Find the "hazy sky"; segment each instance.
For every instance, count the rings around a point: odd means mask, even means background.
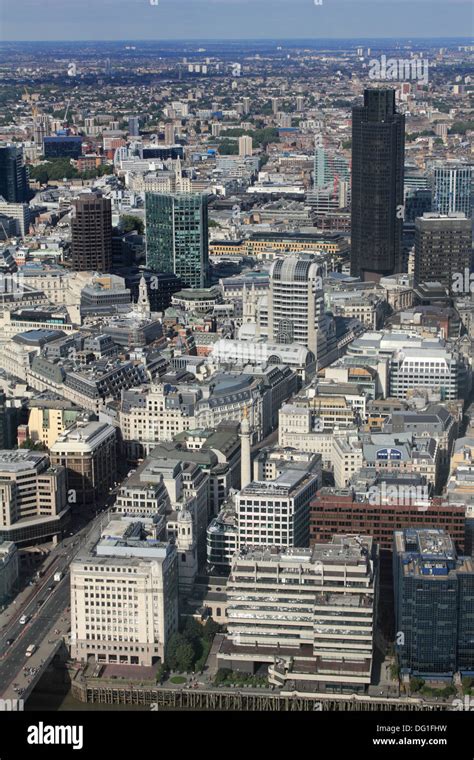
[[[0,0],[0,39],[5,40],[47,40],[216,39],[316,37],[397,37],[468,36],[474,34],[474,5],[472,0],[322,0],[322,5],[315,5],[315,0]]]

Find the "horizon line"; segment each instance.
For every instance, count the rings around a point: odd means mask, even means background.
[[[45,44],[59,42],[123,42],[127,43],[132,42],[205,42],[209,43],[222,42],[243,42],[248,41],[259,42],[276,41],[274,42],[341,40],[414,40],[418,39],[429,40],[471,40],[474,46],[474,42],[472,35],[468,36],[425,36],[419,35],[401,36],[397,35],[396,37],[384,37],[380,36],[364,37],[335,36],[325,37],[244,37],[233,38],[219,37],[214,38],[192,37],[148,38],[134,38],[92,39],[88,38],[40,40],[0,40],[0,44],[11,44],[28,43]]]

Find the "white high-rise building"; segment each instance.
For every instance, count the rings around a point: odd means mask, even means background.
[[[268,340],[282,344],[296,343],[305,346],[314,353],[318,361],[326,354],[328,341],[324,303],[322,269],[311,254],[294,254],[276,260],[272,265],[270,271],[270,284],[268,300]]]
[[[442,214],[448,214],[456,212],[464,212],[469,219],[472,215],[474,194],[474,164],[464,164],[460,162],[452,162],[444,165],[435,167],[434,173],[433,196],[433,209]]]

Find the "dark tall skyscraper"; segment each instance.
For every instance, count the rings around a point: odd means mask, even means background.
[[[146,193],[146,228],[147,250],[147,268],[155,272],[174,272],[187,287],[202,288],[207,286],[209,282],[208,223],[208,197],[203,194],[182,193],[170,194]]]
[[[77,271],[90,271],[109,272],[112,265],[112,233],[111,200],[91,193],[83,196],[73,202],[73,210],[71,223],[72,233],[72,258],[73,268]]]
[[[395,90],[371,89],[364,92],[364,106],[353,108],[352,122],[352,194],[351,273],[365,280],[379,280],[381,276],[397,273],[401,266],[401,245],[403,224],[404,142],[405,118],[395,110]]]
[[[21,147],[6,145],[8,146],[0,146],[0,194],[7,202],[14,203],[20,203],[27,202],[29,198],[28,185],[26,173],[26,168],[23,161],[23,151]]]

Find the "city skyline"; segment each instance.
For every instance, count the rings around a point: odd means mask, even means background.
[[[180,722],[225,719],[225,712],[308,715],[310,725],[353,753],[354,746],[443,744],[459,760],[448,725],[450,711],[474,711],[474,153],[474,40],[456,36],[471,30],[468,0],[82,0],[74,5],[19,0],[0,14],[5,41],[0,52],[0,711],[24,710],[26,722],[42,717],[33,744],[68,743],[92,753],[96,739],[88,724],[94,717],[108,743],[129,734],[126,711],[147,713],[151,734],[175,712]],[[64,720],[78,710],[77,726],[49,726],[41,713]],[[358,713],[367,719],[339,735],[325,719],[349,726]]]

